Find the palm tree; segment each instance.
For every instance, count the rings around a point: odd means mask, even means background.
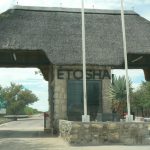
[[[126,81],[125,76],[121,76],[123,77],[119,76],[118,79],[115,75],[113,82],[113,84],[111,86],[109,95],[112,100],[112,108],[113,112],[114,110],[118,113],[123,117],[125,112],[126,112],[126,101],[127,97],[126,90]],[[131,81],[129,81],[130,93],[132,93],[132,89],[133,91],[131,84],[132,86]]]

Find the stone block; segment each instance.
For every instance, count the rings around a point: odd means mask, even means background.
[[[67,95],[68,94],[64,93],[63,97],[67,102]]]
[[[75,124],[72,124],[72,128],[74,129],[78,129],[82,127],[81,124],[77,123],[73,123]]]
[[[56,99],[58,98],[54,99],[54,103],[55,105],[59,105],[60,101],[60,99]]]
[[[96,124],[92,123],[91,125],[91,129],[92,128],[102,129],[103,128],[103,124],[95,123]]]
[[[57,113],[59,112],[60,106],[59,105],[55,105],[54,108],[54,112]]]
[[[103,131],[103,125],[101,124],[91,124],[90,131],[93,136],[97,135],[98,136],[102,135]]]
[[[57,99],[58,98],[58,94],[60,93],[56,92],[54,94],[54,98]]]
[[[78,140],[78,135],[77,134],[73,134],[69,136],[71,142],[72,141]]]
[[[61,100],[61,104],[62,104],[66,105],[67,108],[67,100],[68,99],[61,98],[60,102]]]
[[[58,84],[56,87],[55,85],[54,92],[55,93],[62,91],[61,90],[61,88]]]
[[[130,145],[135,145],[134,139],[125,137],[120,140],[123,144]]]
[[[62,114],[67,112],[67,106],[65,105],[60,106],[62,107]]]
[[[89,129],[90,125],[89,123],[87,124],[83,124],[83,128],[85,129]]]
[[[71,129],[70,132],[70,134],[78,134],[79,132],[79,130],[77,129]]]
[[[118,130],[119,127],[118,126],[116,123],[111,123],[113,122],[107,124],[109,125],[107,126],[108,130]]]
[[[60,92],[62,93],[66,93],[67,92],[65,87],[63,86],[62,85]]]
[[[63,94],[59,93],[61,92],[56,92],[54,95],[55,100],[56,99],[61,99],[59,100],[63,99]]]
[[[87,143],[90,143],[92,140],[91,134],[86,134],[82,139],[82,141],[84,137],[84,141]]]
[[[150,136],[149,138],[145,138],[143,141],[143,145],[150,145]]]
[[[117,131],[113,133],[109,132],[108,135],[108,141],[111,143],[119,143],[120,141],[120,137],[118,132]]]

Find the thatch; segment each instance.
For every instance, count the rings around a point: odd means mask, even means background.
[[[10,10],[0,15],[0,50],[33,50],[43,50],[52,64],[61,65],[66,65],[81,64],[82,53],[81,48],[81,17],[80,10],[76,9],[67,9],[55,8],[47,9],[31,8],[24,8],[14,9]],[[96,65],[106,65],[120,67],[122,66],[124,61],[123,58],[122,38],[121,21],[120,12],[116,11],[86,10],[85,16],[86,26],[86,46],[87,64]],[[125,14],[126,31],[127,39],[127,47],[128,53],[133,54],[150,54],[150,22],[131,11],[126,11]]]

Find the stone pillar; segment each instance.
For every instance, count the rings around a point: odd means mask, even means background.
[[[54,68],[54,124],[56,132],[58,129],[58,123],[60,119],[65,120],[63,119],[67,119],[67,80],[65,79],[57,79],[57,69],[58,69],[56,65]]]
[[[104,79],[102,82],[102,92],[103,106],[103,113],[112,113],[111,106],[112,108],[112,104],[111,100],[108,95],[110,88],[111,82],[112,81],[108,79]]]
[[[55,116],[54,114],[56,120],[61,119],[67,119],[67,92],[66,88],[67,90],[66,80],[58,80],[56,81],[55,81],[54,96],[54,110]]]
[[[53,134],[54,122],[54,109],[53,96],[54,94],[52,82],[52,69],[53,68],[49,67],[49,73],[48,88],[48,94],[49,108],[49,120],[50,118],[49,123],[50,121],[49,125],[49,129],[52,134]]]

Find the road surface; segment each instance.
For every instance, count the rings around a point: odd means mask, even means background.
[[[76,147],[70,146],[61,139],[62,138],[56,137],[50,137],[49,134],[44,134],[43,129],[43,117],[42,115],[38,115],[31,118],[21,119],[17,121],[10,122],[2,125],[0,125],[0,150],[150,150],[150,146],[88,146]]]

